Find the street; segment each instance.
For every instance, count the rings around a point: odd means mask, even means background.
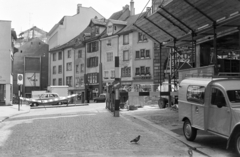
[[[96,104],[90,104],[89,106],[85,106],[54,108],[44,108],[32,110],[29,113],[13,117],[1,123],[0,132],[0,156],[3,157],[15,156],[19,157],[38,156],[52,156],[56,157],[75,156],[189,156],[188,153],[189,147],[162,132],[156,133],[152,132],[147,128],[145,128],[122,117],[113,117],[111,113],[106,110],[104,103],[100,103]],[[141,138],[138,144],[130,143],[131,140],[139,135],[141,135]],[[194,151],[193,154],[197,156],[204,156]]]

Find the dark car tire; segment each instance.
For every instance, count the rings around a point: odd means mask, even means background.
[[[189,120],[187,118],[184,122],[183,127],[183,133],[185,137],[188,141],[194,141],[197,135],[197,129],[192,127],[192,126]]]
[[[39,106],[39,104],[35,102],[33,102],[31,106],[31,107],[35,107]]]
[[[240,133],[237,133],[235,136],[234,143],[234,147],[237,154],[240,155]]]

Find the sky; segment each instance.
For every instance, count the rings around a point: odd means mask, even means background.
[[[5,20],[12,21],[11,24],[18,36],[22,31],[24,31],[34,26],[36,26],[41,29],[47,32],[49,32],[54,25],[60,21],[63,16],[71,16],[76,14],[77,10],[77,4],[82,4],[83,7],[92,7],[107,19],[115,12],[122,10],[122,7],[126,5],[126,4],[130,5],[130,0],[0,0],[0,20]],[[150,4],[152,0],[134,0],[135,13],[141,13],[147,3]]]

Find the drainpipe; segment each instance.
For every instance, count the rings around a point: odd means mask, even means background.
[[[102,86],[103,82],[102,75],[102,51],[101,47],[102,49],[101,44],[101,40],[99,40],[99,46],[100,54],[99,61],[100,59],[99,63],[100,61],[99,66],[99,93],[97,94],[101,94],[102,92]]]

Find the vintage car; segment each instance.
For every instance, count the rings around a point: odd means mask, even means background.
[[[179,88],[179,98],[178,102],[179,110],[179,120],[184,122],[183,127],[183,132],[186,139],[190,141],[194,141],[197,135],[197,130],[203,130],[208,132],[225,138],[228,140],[227,145],[227,149],[230,146],[234,147],[240,156],[240,78],[228,78],[189,78],[185,79],[180,83]]]
[[[105,102],[106,100],[106,94],[104,93],[102,94],[101,94],[97,97],[93,98],[93,101],[97,103],[100,102]]]
[[[69,100],[67,99],[61,99],[57,93],[45,93],[41,94],[37,100],[37,102],[31,102],[31,106],[30,104],[31,107],[35,106],[39,106],[41,104],[45,104],[43,105],[47,104],[56,105],[64,104],[68,104],[69,102]]]

